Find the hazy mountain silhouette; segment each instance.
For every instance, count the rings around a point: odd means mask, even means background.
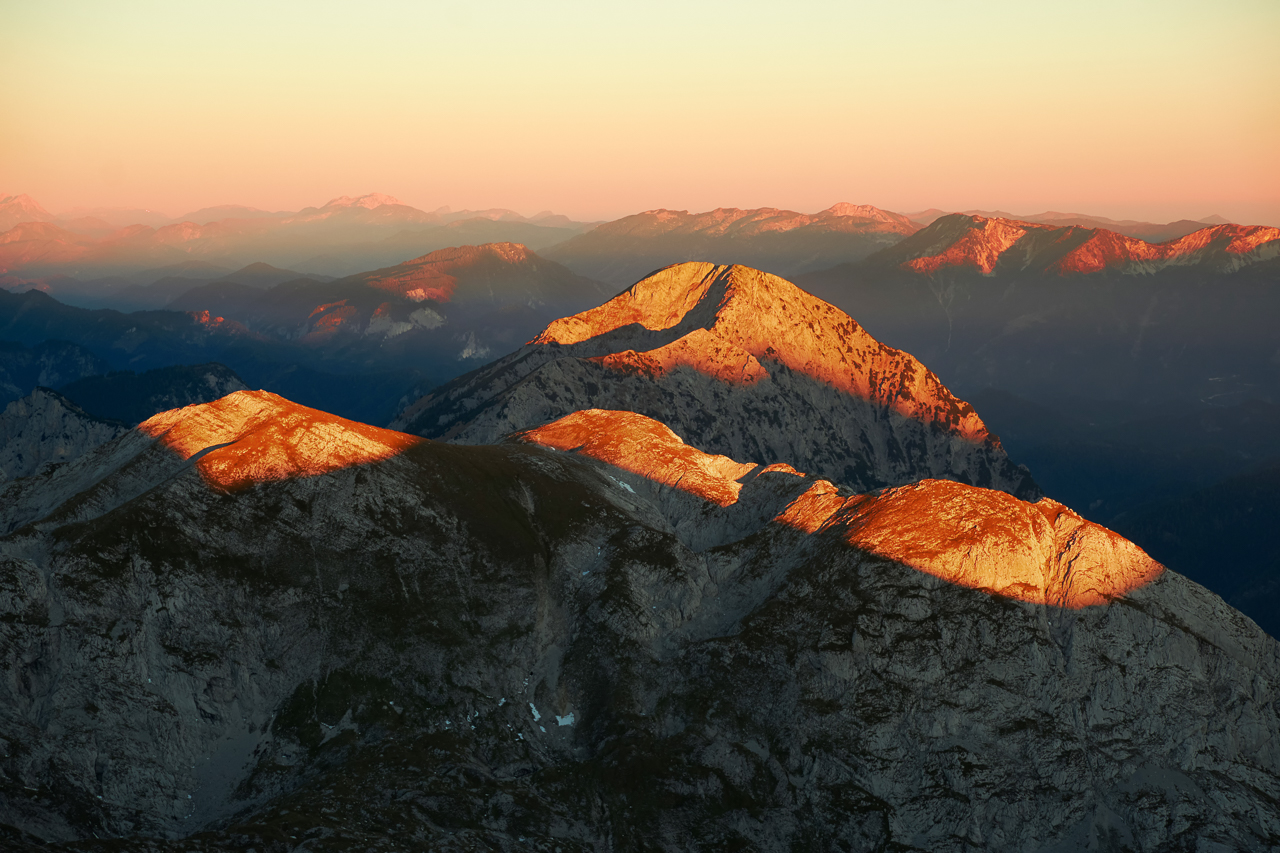
[[[609,222],[547,250],[544,254],[581,274],[617,285],[627,285],[654,270],[675,263],[693,260],[745,264],[780,276],[821,269],[846,261],[859,259],[918,230],[918,226],[902,216],[869,206],[841,203],[814,215],[770,208],[753,210],[721,209],[691,215],[688,211],[653,210]]]

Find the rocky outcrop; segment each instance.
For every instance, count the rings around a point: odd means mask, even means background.
[[[584,408],[632,410],[666,423],[699,449],[734,457],[793,464],[861,491],[932,477],[948,478],[1035,498],[1040,492],[1027,472],[1012,463],[971,406],[952,395],[933,373],[908,354],[880,344],[847,315],[780,278],[743,267],[688,263],[661,270],[600,307],[554,322],[528,346],[407,405],[392,427],[461,443],[489,443]]]
[[[267,396],[241,396],[159,419],[76,461],[86,486],[0,540],[0,822],[53,842],[125,846],[132,850],[377,849],[388,842],[426,849],[1080,850],[1267,849],[1280,840],[1280,646],[1210,593],[1167,571],[1090,602],[1024,595],[900,561],[927,556],[976,571],[1008,545],[1060,569],[1134,559],[1051,503],[1032,504],[949,482],[862,498],[827,484],[841,508],[815,526],[795,523],[819,482],[790,469],[708,458],[664,428],[629,413],[583,413],[497,446],[464,447],[404,437],[390,455],[352,456],[336,468],[317,432],[360,430]],[[200,461],[241,445],[243,471],[257,454],[292,458],[296,468],[227,490],[203,474]],[[993,547],[976,553],[918,523],[922,510]],[[737,484],[735,500],[705,500],[698,491]],[[880,553],[875,542],[916,552]]]
[[[38,388],[29,395],[8,405],[0,416],[0,483],[35,474],[42,466],[72,460],[122,434],[128,427],[123,423],[104,420],[90,415],[58,393],[46,388]]]

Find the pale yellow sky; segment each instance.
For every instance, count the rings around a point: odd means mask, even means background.
[[[1160,221],[1218,213],[1241,222],[1280,222],[1280,2],[1095,2],[707,3],[266,3],[0,2],[0,194],[27,192],[53,211],[96,205],[149,207],[175,213],[224,202],[291,210],[339,195],[383,191],[418,207],[509,207],[529,214],[547,207],[580,218],[608,218],[643,209],[777,206],[810,211],[844,200],[897,210],[999,208],[1025,214],[1054,209]]]

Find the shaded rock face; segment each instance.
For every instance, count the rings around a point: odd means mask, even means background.
[[[878,343],[847,315],[777,277],[743,267],[690,263],[657,272],[603,306],[554,322],[528,346],[407,405],[392,427],[460,443],[488,443],[585,408],[626,409],[660,420],[701,449],[738,458],[793,464],[861,491],[932,477],[953,479],[1034,499],[1041,494],[1026,470],[1012,463],[971,406],[951,394],[933,373],[909,355]]]
[[[0,416],[0,482],[30,476],[47,464],[69,461],[117,437],[128,429],[124,423],[108,421],[90,415],[58,393],[46,388],[38,388],[29,395],[8,405]]]
[[[323,464],[312,437],[360,427],[262,395],[237,395],[216,410],[200,408],[155,434],[138,429],[72,464],[87,485],[0,540],[0,649],[8,675],[0,684],[0,822],[51,841],[127,834],[129,849],[377,849],[391,843],[433,849],[757,850],[1180,849],[1213,842],[1231,849],[1266,849],[1280,839],[1279,646],[1205,590],[1168,571],[1104,603],[1073,609],[970,589],[848,544],[848,526],[821,523],[811,532],[787,520],[817,481],[792,469],[702,458],[667,429],[620,414],[638,438],[596,444],[589,415],[500,446],[462,447],[404,437],[399,451],[342,468],[307,465],[231,489],[205,476],[185,422],[211,426],[218,454],[284,423],[267,450]],[[958,524],[1008,528],[1040,507],[954,484],[938,485]],[[680,466],[740,487],[735,501],[719,503],[681,487]],[[655,449],[666,455],[659,469],[640,469]]]

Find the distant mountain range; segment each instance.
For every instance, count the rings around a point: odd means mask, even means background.
[[[963,268],[985,274],[1030,272],[1065,275],[1094,273],[1151,274],[1173,266],[1211,266],[1214,271],[1233,271],[1247,265],[1280,257],[1280,228],[1266,226],[1204,225],[1183,236],[1156,244],[1107,230],[1069,225],[1047,225],[953,213],[935,220],[931,225],[868,258],[869,265],[901,267],[924,274]]]
[[[194,259],[235,268],[258,261],[324,275],[341,275],[398,262],[433,250],[470,242],[517,241],[538,249],[561,241],[593,226],[545,211],[529,218],[507,210],[425,212],[401,203],[389,196],[373,194],[356,198],[342,197],[295,212],[274,213],[236,206],[205,208],[179,220],[169,221],[118,225],[103,218],[105,211],[59,220],[26,196],[8,197],[0,203],[0,274],[20,274],[26,278],[62,275],[84,280],[113,275],[131,275],[146,269]]]
[[[691,214],[687,211],[652,210],[608,222],[547,250],[547,256],[582,274],[611,284],[627,285],[654,270],[675,263],[692,260],[749,265],[781,276],[827,268],[845,261],[858,260],[917,231],[919,226],[902,216],[867,205],[841,203],[813,215],[770,208],[743,210],[731,208]]]
[[[1280,393],[1271,318],[1279,310],[1280,228],[1216,225],[1159,245],[1102,230],[1042,225],[956,214],[945,217],[865,260],[798,277],[800,286],[852,312],[877,336],[916,354],[964,394],[992,386],[1034,399],[1069,396],[1115,399],[1239,400],[1251,393]]]
[[[955,213],[993,219],[1005,219],[1063,227],[1072,225],[1087,228],[1100,228],[1151,242],[1162,242],[1186,235],[1209,225],[1231,224],[1228,220],[1216,214],[1197,220],[1184,219],[1162,224],[1131,220],[1116,220],[1100,216],[1052,211],[1028,215],[1018,215],[1002,211],[971,210],[961,211],[945,211],[935,208],[919,212],[904,214],[909,219],[923,226],[929,225],[941,217]]]

